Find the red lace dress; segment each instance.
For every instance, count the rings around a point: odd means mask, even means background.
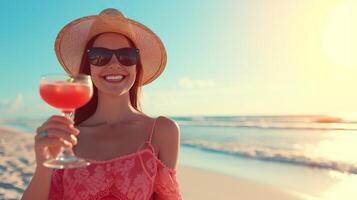
[[[108,160],[87,160],[91,162],[91,165],[82,168],[54,169],[52,175],[51,186],[49,194],[49,200],[153,200],[153,192],[161,199],[168,200],[182,200],[183,198],[181,194],[179,185],[176,178],[176,169],[169,168],[156,157],[153,146],[151,144],[151,140],[156,120],[155,118],[149,138],[143,145],[147,143],[147,147],[143,149],[133,153]]]

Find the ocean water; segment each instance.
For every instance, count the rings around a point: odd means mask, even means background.
[[[182,133],[181,144],[185,146],[204,150],[206,151],[232,155],[238,157],[242,157],[265,161],[270,161],[319,168],[330,169],[342,172],[357,174],[357,121],[344,121],[330,117],[318,116],[266,116],[244,117],[236,116],[238,117],[222,117],[178,118],[176,119],[181,126]]]
[[[244,179],[248,179],[288,189],[297,193],[307,195],[305,199],[357,199],[357,194],[355,190],[357,183],[357,120],[351,119],[344,119],[328,116],[203,116],[199,117],[171,117],[180,124],[181,134],[181,147],[179,163],[219,172]],[[34,119],[18,118],[16,119],[0,119],[0,125],[13,127],[20,130],[34,134],[37,128],[45,119]]]
[[[357,199],[357,121],[326,116],[236,116],[232,117],[224,116],[214,117],[186,117],[174,118],[180,124],[181,132],[181,150],[180,163],[222,173],[240,178],[251,180],[287,189],[300,195],[305,199],[333,200],[331,199],[352,200]]]

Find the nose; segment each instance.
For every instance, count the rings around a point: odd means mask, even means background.
[[[114,68],[114,67],[119,68],[124,67],[119,61],[114,53],[111,58],[111,59],[107,65],[109,66],[107,67]]]

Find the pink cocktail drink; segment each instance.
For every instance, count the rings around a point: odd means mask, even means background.
[[[89,102],[92,97],[93,93],[93,87],[90,75],[82,74],[78,74],[75,76],[70,76],[63,74],[51,74],[49,75],[45,75],[41,77],[40,86],[39,92],[42,99],[49,105],[62,111],[62,115],[73,120],[73,114],[75,110],[83,106]],[[45,161],[44,161],[43,165],[50,168],[58,168],[56,169],[71,168],[84,167],[89,165],[90,163],[84,159],[79,157],[75,156],[72,149],[67,147],[63,147],[59,153],[56,158],[51,158]]]
[[[79,83],[72,83],[64,81],[58,81],[54,82],[50,82],[46,83],[46,82],[40,84],[40,94],[43,100],[47,102],[50,105],[60,110],[65,113],[73,112],[73,110],[81,107],[87,103],[91,99],[92,95],[92,86],[87,84]]]

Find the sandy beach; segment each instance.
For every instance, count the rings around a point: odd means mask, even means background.
[[[268,199],[281,200],[295,200],[302,199],[291,193],[282,189],[269,186],[254,182],[233,177],[193,167],[179,165],[178,170],[178,178],[184,200],[195,200],[199,199],[212,200],[222,199],[231,200],[237,199],[252,200],[264,200]],[[20,199],[23,192],[29,183],[32,177],[35,168],[35,164],[33,148],[33,135],[19,132],[11,128],[0,127],[0,199]]]

